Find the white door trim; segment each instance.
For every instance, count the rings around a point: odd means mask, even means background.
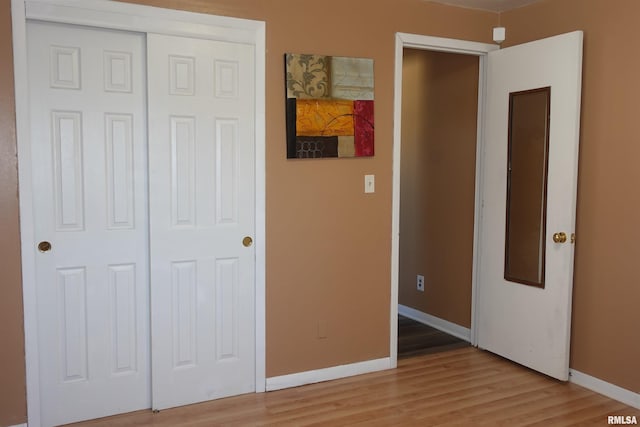
[[[397,327],[398,305],[400,205],[401,136],[403,49],[409,48],[447,52],[479,56],[479,77],[476,162],[475,204],[473,258],[472,287],[472,303],[471,344],[477,346],[477,335],[475,330],[477,275],[480,255],[477,250],[480,235],[479,224],[481,212],[482,164],[484,117],[486,59],[488,52],[499,49],[499,45],[403,33],[396,33],[394,92],[394,123],[393,158],[392,201],[392,241],[391,264],[390,351],[391,364],[394,369],[397,365]]]
[[[32,194],[29,111],[28,96],[26,22],[30,19],[124,30],[138,32],[152,32],[171,35],[202,38],[254,45],[256,70],[255,139],[255,239],[256,265],[255,276],[256,392],[264,392],[266,383],[265,276],[265,211],[265,61],[266,49],[265,22],[195,13],[130,4],[107,0],[11,0],[14,61],[14,76],[16,107],[16,123],[18,158],[20,214],[26,368],[27,406],[29,427],[41,425],[40,410],[40,386],[39,375],[35,272],[34,231]]]

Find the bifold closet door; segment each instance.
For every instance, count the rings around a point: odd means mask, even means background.
[[[36,253],[37,325],[41,414],[44,425],[56,425],[150,407],[147,178],[146,171],[146,95],[144,35],[140,34],[35,22],[28,23],[28,47],[34,230],[35,240],[31,249]]]
[[[147,41],[148,57],[150,229],[153,408],[159,409],[255,391],[254,249],[251,243],[254,231],[254,48],[248,45],[148,34]]]

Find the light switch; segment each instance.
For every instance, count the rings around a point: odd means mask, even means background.
[[[364,192],[367,193],[374,193],[375,191],[375,175],[365,175],[364,178]]]

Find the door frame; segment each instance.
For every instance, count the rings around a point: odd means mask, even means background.
[[[41,424],[36,297],[35,252],[33,245],[35,234],[33,208],[33,185],[31,177],[30,125],[28,95],[29,91],[27,53],[27,19],[146,33],[152,32],[169,35],[200,38],[253,45],[255,49],[255,208],[255,347],[255,372],[256,392],[264,392],[266,380],[266,353],[265,236],[266,216],[265,193],[265,86],[266,23],[260,21],[204,14],[104,0],[11,0],[17,144],[18,158],[21,247],[27,398],[27,413],[29,426],[36,426]]]
[[[477,120],[475,197],[472,284],[471,319],[471,344],[477,347],[477,336],[476,307],[478,283],[478,269],[481,255],[478,250],[481,233],[479,228],[482,211],[482,204],[483,156],[484,116],[486,93],[486,79],[487,57],[489,52],[499,49],[499,45],[470,41],[404,33],[396,33],[395,48],[394,109],[392,200],[392,235],[391,268],[390,347],[391,367],[397,367],[398,311],[400,216],[400,188],[402,96],[403,48],[408,48],[470,55],[479,57],[478,111]]]

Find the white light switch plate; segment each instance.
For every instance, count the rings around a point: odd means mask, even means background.
[[[364,178],[364,192],[367,193],[374,193],[375,191],[375,175],[365,175]]]

